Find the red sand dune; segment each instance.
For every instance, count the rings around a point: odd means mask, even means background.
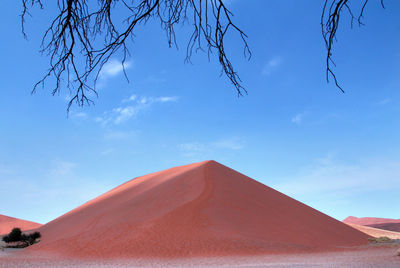
[[[346,223],[350,226],[356,229],[369,235],[377,238],[378,237],[384,237],[384,236],[388,237],[392,239],[400,239],[400,232],[397,232],[380,229],[372,227],[359,225],[350,223]]]
[[[17,227],[21,229],[22,231],[27,230],[34,229],[39,227],[43,225],[38,223],[15,218],[3,215],[0,214],[0,234],[8,234],[13,228]]]
[[[371,225],[369,226],[373,227],[390,231],[399,232],[400,232],[400,222],[396,223],[384,223]]]
[[[343,222],[348,223],[366,226],[377,228],[390,231],[399,232],[400,232],[400,219],[377,218],[371,217],[365,217],[359,218],[351,216],[350,216],[343,220]]]
[[[28,252],[47,251],[77,257],[166,257],[246,255],[332,249],[338,247],[348,247],[366,244],[369,236],[250,178],[214,161],[206,161],[185,166],[177,167],[136,178],[90,201],[41,227],[42,241],[28,248]]]

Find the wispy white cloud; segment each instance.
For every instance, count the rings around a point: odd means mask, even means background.
[[[209,151],[210,147],[209,149],[206,144],[201,143],[197,142],[193,142],[189,143],[178,144],[178,149],[185,155],[183,156],[191,157],[198,156],[196,155],[203,154]]]
[[[292,117],[291,122],[298,125],[301,124],[304,118],[307,114],[307,112],[302,112],[300,113],[299,113]]]
[[[120,107],[113,109],[113,113],[116,115],[114,120],[113,120],[115,124],[119,124],[130,119],[131,118],[137,115],[141,108],[140,106],[128,106],[124,107]]]
[[[213,146],[217,148],[235,150],[239,150],[243,148],[244,148],[244,144],[243,140],[237,137],[232,137],[230,138],[222,139],[212,143]]]
[[[281,179],[284,182],[274,185],[274,188],[283,192],[291,196],[295,196],[301,198],[313,196],[315,197],[322,196],[326,194],[332,194],[343,195],[374,191],[394,189],[400,189],[400,162],[392,161],[375,161],[357,164],[348,164],[336,161],[329,157],[321,161],[317,161],[312,165],[304,168],[301,173],[297,175],[293,175],[291,179]]]
[[[105,79],[116,76],[117,75],[123,72],[123,71],[125,67],[125,70],[131,67],[132,65],[132,63],[131,62],[127,62],[123,63],[120,61],[116,59],[111,59],[105,64],[104,64],[99,74],[99,78],[101,79]]]
[[[138,99],[138,103],[141,104],[145,105],[145,104],[149,103],[152,99],[152,98],[145,97],[141,97],[139,101]]]
[[[177,102],[180,98],[176,96],[148,97],[144,96],[140,97],[132,95],[128,98],[122,100],[122,103],[128,103],[130,104],[120,106],[115,108],[110,111],[105,112],[103,115],[96,118],[95,121],[103,125],[106,125],[110,123],[113,123],[117,125],[136,117],[139,113],[149,108],[153,105],[157,103]]]
[[[68,174],[72,172],[73,170],[77,165],[76,163],[68,161],[60,160],[56,160],[52,162],[52,167],[49,171],[49,175],[52,177],[63,176]]]
[[[104,116],[98,116],[94,118],[94,121],[98,123],[103,126],[104,126],[108,123],[110,122],[111,118],[107,117],[106,115],[107,113],[106,112],[102,115]]]
[[[244,141],[237,137],[232,137],[228,138],[221,139],[213,142],[207,142],[203,143],[199,142],[192,142],[179,144],[178,147],[184,157],[205,157],[208,155],[213,155],[217,151],[235,151],[240,150],[244,148]]]
[[[123,99],[122,102],[122,103],[131,102],[135,101],[137,98],[138,97],[134,94],[133,94],[127,98]]]
[[[87,113],[83,112],[70,111],[69,116],[72,118],[80,119],[84,119],[88,118],[88,117]]]
[[[112,154],[115,150],[114,148],[109,148],[101,152],[101,155],[105,155],[104,156]]]
[[[262,70],[262,75],[267,76],[269,75],[283,63],[283,59],[282,58],[277,56],[269,60],[264,66]]]
[[[179,97],[175,96],[167,96],[169,97],[165,96],[167,97],[160,97],[155,100],[157,102],[177,102],[179,99]]]
[[[163,71],[162,73],[157,75],[153,74],[150,75],[146,77],[145,81],[148,83],[153,84],[162,84],[166,82],[167,81],[166,79],[162,77],[164,73]]]
[[[385,105],[391,102],[391,99],[389,98],[385,98],[387,99],[383,99],[377,102],[378,105]]]

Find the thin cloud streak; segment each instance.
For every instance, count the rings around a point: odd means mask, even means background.
[[[272,72],[280,66],[283,62],[282,58],[278,56],[276,56],[268,61],[264,66],[262,70],[262,75],[267,76],[271,75]]]
[[[304,112],[296,114],[293,118],[292,116],[291,122],[298,125],[302,123],[304,118],[307,114],[307,112]]]
[[[150,97],[143,96],[139,97],[135,95],[131,95],[130,97],[121,101],[121,103],[129,103],[129,105],[123,105],[115,108],[110,111],[106,111],[103,115],[96,118],[95,121],[99,123],[104,126],[110,123],[117,125],[121,124],[131,119],[136,117],[140,113],[145,110],[149,109],[153,104],[161,103],[178,102],[179,98],[180,97],[174,96]]]
[[[229,151],[236,151],[240,150],[244,148],[244,141],[237,137],[229,137],[231,138],[226,138],[211,142],[206,143],[196,142],[183,143],[178,145],[178,148],[181,152],[182,156],[187,157],[204,157],[207,155],[212,155],[216,151],[222,151],[220,150]]]
[[[132,95],[131,96],[127,98],[122,100],[122,103],[131,102],[135,101],[137,98],[138,97],[134,94]]]
[[[99,78],[104,80],[105,79],[112,77],[114,77],[123,72],[124,68],[126,70],[132,66],[132,64],[131,62],[127,62],[123,63],[122,62],[115,59],[111,59],[105,64],[104,65],[99,74]]]
[[[372,163],[366,163],[351,165],[334,161],[330,159],[326,159],[304,169],[301,175],[295,175],[290,179],[280,179],[285,182],[274,185],[275,188],[291,196],[301,197],[318,196],[334,193],[340,195],[351,194],[373,191],[396,189],[400,189],[400,162],[380,161],[375,161]]]

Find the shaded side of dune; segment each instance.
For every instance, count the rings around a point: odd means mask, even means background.
[[[368,226],[381,229],[387,230],[389,231],[400,232],[400,222],[398,223],[381,223],[379,224],[365,225]]]

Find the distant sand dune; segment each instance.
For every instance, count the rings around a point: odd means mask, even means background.
[[[400,232],[400,221],[399,222],[395,222],[381,223],[379,224],[367,225],[373,227],[390,231],[399,232]]]
[[[366,244],[369,236],[248,177],[214,161],[206,161],[185,166],[177,167],[136,178],[90,201],[41,227],[42,241],[28,248],[24,253],[50,252],[72,257],[128,258],[135,257],[179,257],[248,255],[289,252],[305,252],[327,250],[343,247],[352,247]]]
[[[375,217],[363,217],[359,218],[352,216],[350,216],[343,220],[343,222],[365,226],[372,227],[385,230],[397,232],[400,232],[400,219],[377,218]]]
[[[379,218],[375,217],[360,217],[360,218],[352,216],[350,216],[343,220],[343,222],[348,223],[356,224],[361,225],[370,225],[388,223],[400,223],[400,219]]]
[[[385,236],[390,238],[393,239],[400,239],[400,232],[396,232],[390,231],[385,230],[372,227],[365,226],[348,223],[346,223],[350,226],[354,228],[371,236],[376,237],[381,237]]]
[[[0,235],[8,234],[13,228],[17,227],[24,231],[24,230],[28,230],[37,228],[43,225],[38,223],[15,218],[3,215],[0,214]]]

